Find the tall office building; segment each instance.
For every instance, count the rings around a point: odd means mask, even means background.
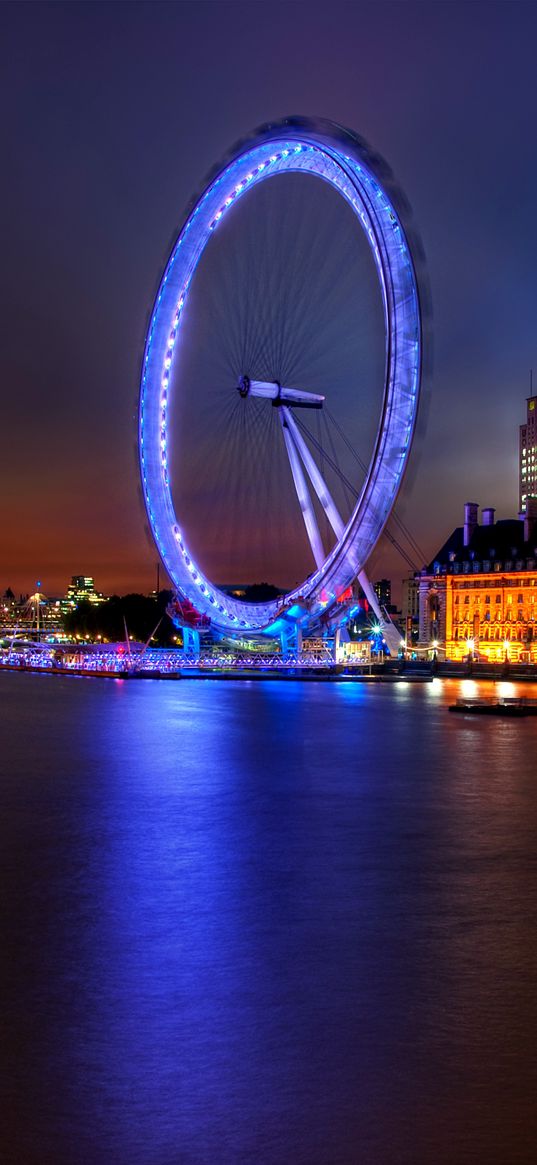
[[[527,508],[527,498],[537,498],[537,396],[530,396],[527,400],[527,418],[525,423],[520,426],[519,479],[519,513],[525,513]]]
[[[412,621],[419,619],[419,578],[414,575],[410,575],[402,581],[402,615],[405,622],[408,618]]]
[[[376,594],[380,606],[389,612],[391,608],[391,580],[384,578],[373,583],[373,588]]]

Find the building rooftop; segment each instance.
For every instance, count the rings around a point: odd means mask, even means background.
[[[537,558],[537,530],[534,530],[529,539],[525,539],[525,521],[516,519],[497,520],[494,524],[476,525],[472,530],[467,545],[464,544],[465,526],[460,526],[455,529],[425,570],[426,574],[504,571],[535,569]]]

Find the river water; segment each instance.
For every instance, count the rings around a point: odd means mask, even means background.
[[[1,674],[0,679],[0,835],[2,938],[2,1159],[12,1165],[390,1165],[514,1165],[536,1161],[537,903],[537,719],[509,720],[452,716],[446,706],[466,689],[457,681],[392,686],[322,683],[189,680],[167,683]]]

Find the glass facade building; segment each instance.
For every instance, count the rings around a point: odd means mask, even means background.
[[[522,515],[526,512],[528,498],[537,498],[537,396],[530,396],[527,400],[527,413],[526,422],[520,426],[519,465],[519,511]]]

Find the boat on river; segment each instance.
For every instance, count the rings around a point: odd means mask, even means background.
[[[502,698],[498,699],[482,697],[483,698],[462,698],[457,700],[455,704],[449,706],[449,711],[454,713],[515,718],[529,716],[537,716],[537,699],[525,698]]]

